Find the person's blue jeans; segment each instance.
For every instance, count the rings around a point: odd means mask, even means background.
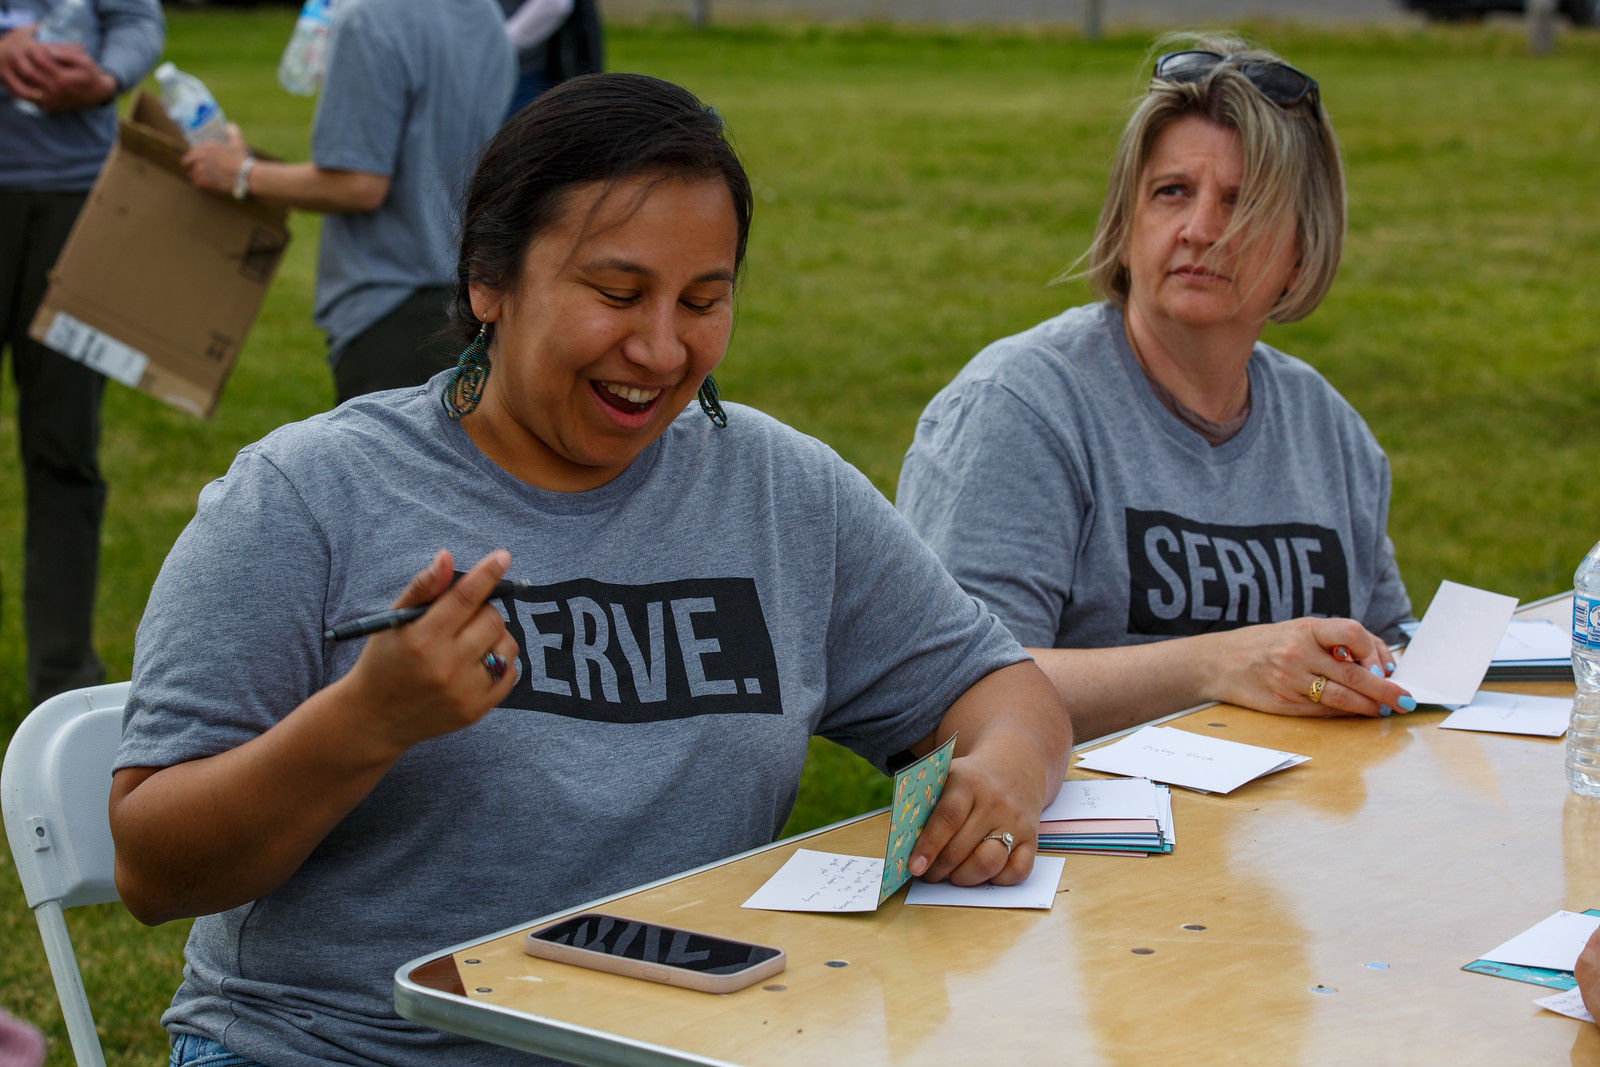
[[[211,1039],[185,1034],[172,1034],[169,1067],[263,1067],[257,1062],[232,1053],[219,1043]]]

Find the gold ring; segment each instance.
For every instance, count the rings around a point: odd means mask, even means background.
[[[1325,676],[1319,674],[1314,677],[1310,687],[1308,695],[1310,700],[1314,703],[1320,703],[1323,691],[1327,681]]]

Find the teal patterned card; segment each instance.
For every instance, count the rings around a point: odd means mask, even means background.
[[[933,752],[898,772],[895,777],[890,826],[878,901],[882,903],[910,879],[909,862],[916,839],[941,795],[950,768],[955,740],[953,736]]]

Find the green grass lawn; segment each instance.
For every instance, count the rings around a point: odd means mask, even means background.
[[[1269,329],[1267,340],[1316,364],[1366,417],[1394,463],[1392,534],[1419,615],[1444,577],[1532,599],[1570,586],[1572,569],[1600,533],[1600,514],[1581,488],[1600,442],[1600,317],[1592,290],[1599,275],[1600,33],[1568,33],[1552,58],[1529,59],[1520,33],[1491,27],[1313,33],[1278,27],[1263,35],[1320,82],[1347,152],[1351,225],[1345,265],[1329,299],[1307,322]],[[613,29],[610,65],[679,80],[719,107],[735,133],[757,187],[757,213],[732,350],[718,377],[725,397],[753,404],[831,443],[892,496],[902,455],[924,402],[983,344],[1089,298],[1081,283],[1047,284],[1084,249],[1100,202],[1108,158],[1129,97],[1141,87],[1144,39],[1113,38],[1092,44],[1053,34],[763,28],[692,31],[665,24]],[[129,676],[133,634],[155,573],[204,484],[224,470],[236,450],[279,424],[327,408],[333,392],[320,337],[309,322],[317,218],[296,214],[292,246],[213,420],[201,422],[113,383],[106,393],[104,463],[111,488],[97,618],[98,642],[114,679]],[[279,91],[272,76],[294,16],[284,9],[260,12],[171,12],[168,57],[205,80],[256,146],[289,159],[306,158],[312,104]],[[179,978],[185,922],[147,931],[114,904],[69,915],[110,1063],[152,1063],[165,1054],[157,1019]],[[14,392],[0,387],[0,737],[25,716],[20,615],[21,489],[16,463]],[[7,854],[0,864],[0,1005],[48,1029],[52,1064],[71,1063],[51,984]],[[823,824],[886,802],[884,783],[853,755],[816,742],[790,830]]]

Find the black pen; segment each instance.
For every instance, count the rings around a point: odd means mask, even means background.
[[[324,631],[325,641],[340,641],[368,636],[383,630],[395,628],[420,618],[432,605],[428,604],[406,608],[390,609],[362,616],[333,626]],[[500,599],[533,589],[532,583],[502,579],[492,588],[488,599]]]

